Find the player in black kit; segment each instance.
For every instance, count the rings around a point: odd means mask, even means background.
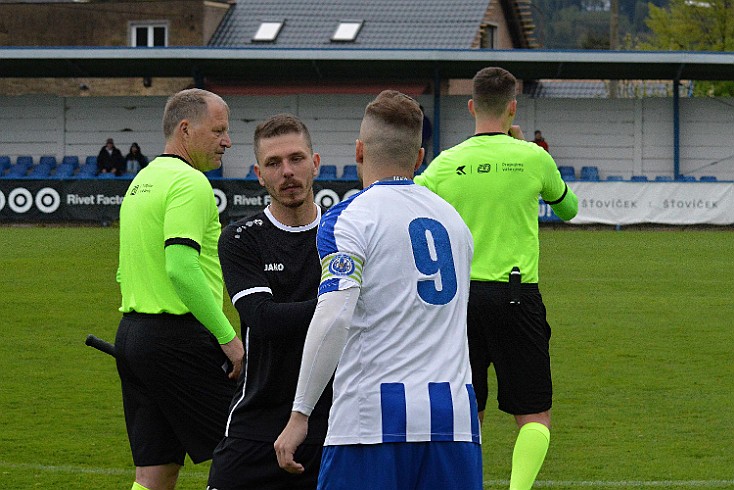
[[[273,445],[289,418],[296,387],[305,336],[316,306],[321,267],[316,247],[316,234],[321,215],[320,208],[314,203],[313,180],[318,172],[320,156],[313,152],[309,131],[297,117],[280,113],[257,126],[254,138],[256,175],[271,197],[271,203],[262,212],[229,225],[223,230],[219,243],[219,255],[227,290],[239,314],[245,347],[245,362],[231,406],[224,438],[215,450],[209,476],[208,489],[213,490],[241,490],[316,489],[332,394],[329,385],[315,408],[299,461],[305,462],[306,472],[296,476],[279,468]]]

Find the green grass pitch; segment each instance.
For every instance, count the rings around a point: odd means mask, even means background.
[[[730,228],[717,230],[633,231],[568,229],[541,229],[541,286],[553,330],[552,349],[555,392],[551,446],[536,488],[734,488],[734,234]],[[0,489],[126,489],[132,484],[133,468],[125,433],[117,374],[111,358],[82,344],[88,332],[112,341],[118,320],[119,293],[114,279],[117,259],[117,232],[116,228],[74,227],[1,226],[0,237]],[[491,398],[483,429],[485,488],[506,488],[515,433],[513,418],[498,412]],[[178,489],[205,489],[208,466],[188,463],[182,472]],[[234,321],[236,312],[227,304],[226,312]]]

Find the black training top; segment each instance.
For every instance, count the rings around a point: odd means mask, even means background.
[[[290,416],[297,383],[306,332],[315,309],[321,268],[316,246],[316,236],[320,215],[309,226],[289,227],[278,222],[266,208],[263,212],[228,225],[223,231],[219,241],[219,254],[226,286],[233,303],[240,314],[242,334],[245,340],[246,360],[231,407],[226,436],[273,443],[285,426]],[[310,416],[307,443],[322,444],[325,438],[332,395],[330,383]]]

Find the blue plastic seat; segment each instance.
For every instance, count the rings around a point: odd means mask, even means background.
[[[717,182],[718,180],[716,176],[710,175],[704,175],[700,177],[699,181],[702,182]]]
[[[575,181],[576,177],[575,174],[575,170],[573,166],[568,166],[562,165],[557,167],[564,181]]]
[[[43,164],[48,165],[52,169],[56,168],[57,164],[57,160],[55,156],[51,155],[45,155],[40,157],[39,164]]]
[[[96,156],[94,163],[89,163],[89,159],[85,164],[81,166],[77,175],[83,178],[87,178],[96,176],[98,171],[96,163]]]
[[[25,155],[21,155],[23,156],[18,156],[16,159],[16,165],[22,165],[26,167],[26,169],[28,169],[34,164],[33,157],[31,156]]]
[[[624,180],[623,176],[619,175],[608,175],[606,179],[608,181],[622,181]]]
[[[97,175],[97,178],[100,179],[112,179],[116,178],[116,176],[114,172],[107,172],[105,173],[101,173]]]
[[[53,176],[55,178],[61,179],[73,177],[75,170],[75,166],[71,163],[62,163],[56,168],[56,171]]]
[[[91,156],[87,156],[85,160],[85,165],[94,165],[95,169],[97,165],[97,156],[93,155]]]
[[[254,170],[254,165],[251,165],[249,168],[248,172],[245,176],[244,179],[247,180],[257,180],[257,177]]]
[[[48,178],[50,175],[53,168],[49,162],[47,161],[38,164],[32,167],[31,168],[29,174],[28,172],[28,177],[37,178]]]
[[[337,170],[336,165],[321,165],[319,174],[315,180],[337,180]]]
[[[343,170],[341,177],[341,180],[357,181],[359,179],[357,171],[357,165],[344,165]]]
[[[677,180],[683,182],[695,182],[696,180],[695,176],[685,175],[679,175]]]
[[[599,181],[599,172],[598,167],[594,166],[582,166],[580,173],[580,180],[591,181]]]
[[[223,176],[223,168],[221,165],[219,168],[204,172],[204,173],[207,177],[208,178],[222,178]]]
[[[11,165],[11,161],[9,156],[5,155],[1,155],[3,156],[0,156],[0,175],[4,173]]]
[[[631,181],[636,182],[646,182],[648,181],[648,177],[645,175],[632,175],[630,179]]]
[[[13,178],[22,178],[26,176],[29,170],[29,165],[20,164],[16,163],[10,167],[4,177]]]
[[[25,177],[28,173],[33,164],[33,159],[31,156],[27,156],[17,156],[15,164],[10,166],[5,177],[12,178],[21,178]]]
[[[673,181],[673,177],[671,176],[663,175],[659,175],[655,177],[655,181],[662,182],[669,182]]]
[[[74,155],[63,156],[61,164],[66,164],[71,165],[74,169],[78,168],[80,164],[79,157]]]

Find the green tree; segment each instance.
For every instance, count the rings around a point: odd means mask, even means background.
[[[734,51],[734,0],[672,0],[667,8],[649,5],[649,15],[646,22],[652,33],[646,42],[640,43],[640,48],[652,50],[693,51]],[[734,96],[734,82],[705,82],[695,82],[693,95]]]

